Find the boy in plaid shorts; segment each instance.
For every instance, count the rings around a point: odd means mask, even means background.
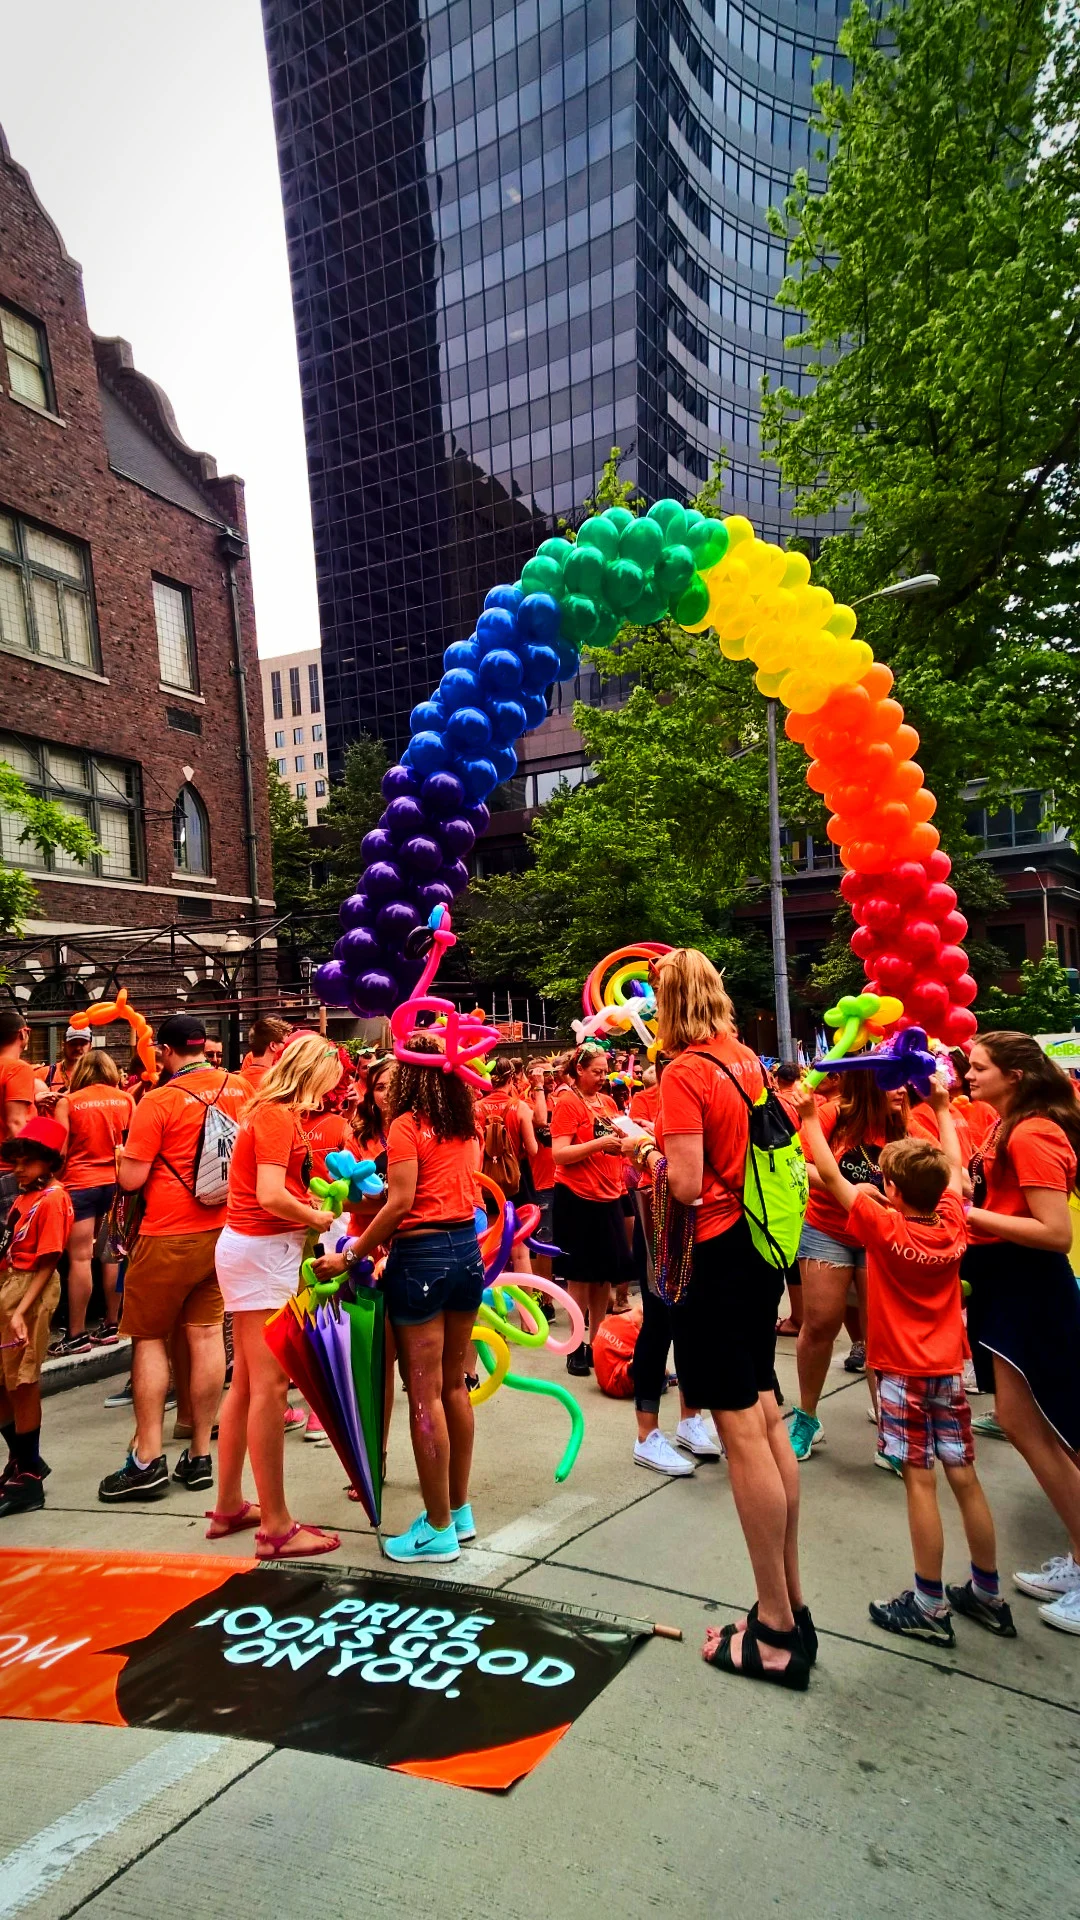
[[[955,1646],[950,1608],[1003,1637],[1016,1637],[1010,1610],[1000,1595],[994,1525],[975,1467],[970,1412],[962,1381],[965,1350],[959,1267],[966,1243],[961,1181],[962,1161],[943,1075],[929,1097],[939,1123],[941,1147],[914,1135],[885,1145],[879,1159],[885,1192],[850,1184],[841,1174],[818,1121],[814,1095],[802,1087],[794,1091],[799,1118],[823,1186],[848,1213],[851,1232],[867,1252],[867,1366],[878,1374],[880,1451],[902,1464],[915,1566],[914,1588],[868,1608],[873,1622],[887,1631],[949,1647]],[[936,1489],[935,1460],[939,1460],[959,1506],[971,1558],[971,1577],[961,1586],[942,1587],[944,1541]]]

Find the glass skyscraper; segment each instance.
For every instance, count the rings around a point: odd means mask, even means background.
[[[623,472],[650,498],[693,494],[727,450],[726,505],[774,536],[788,525],[777,479],[759,460],[760,375],[798,386],[801,356],[783,350],[793,320],[771,304],[784,268],[784,249],[768,233],[764,210],[782,201],[797,167],[814,167],[807,123],[814,56],[833,73],[838,13],[811,0],[443,0],[263,0],[292,273],[314,519],[327,706],[335,721],[334,755],[363,726],[399,751],[408,737],[410,708],[436,684],[445,645],[470,633],[487,588],[515,576],[540,541],[589,494],[613,443],[624,450]]]

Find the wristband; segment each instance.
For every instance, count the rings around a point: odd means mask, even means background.
[[[973,1208],[973,1202],[968,1201],[962,1203],[962,1210],[964,1218],[967,1219],[971,1213]]]

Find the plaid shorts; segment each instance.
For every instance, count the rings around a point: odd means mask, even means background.
[[[971,1465],[974,1460],[971,1416],[961,1374],[927,1377],[882,1373],[878,1375],[879,1416],[878,1423],[878,1452],[903,1464],[932,1469],[936,1458],[948,1466]]]

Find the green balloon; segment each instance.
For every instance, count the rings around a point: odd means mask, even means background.
[[[656,522],[647,517],[634,521],[622,534],[620,542],[620,555],[630,559],[647,571],[651,571],[664,548],[664,534]]]
[[[619,507],[611,507],[605,511],[603,518],[616,527],[620,535],[634,522],[635,516],[628,509]]]
[[[647,517],[661,526],[668,544],[678,544],[684,542],[686,526],[686,514],[684,508],[678,501],[669,498],[659,500],[649,509]]]
[[[573,544],[561,537],[554,537],[546,540],[539,546],[537,556],[552,560],[562,569],[574,551]]]
[[[656,564],[654,574],[657,587],[663,589],[667,603],[676,603],[690,583],[695,571],[694,557],[688,546],[679,544],[667,547]]]
[[[592,639],[598,626],[598,610],[592,599],[569,593],[561,605],[561,627],[563,635],[577,645],[588,644]]]
[[[579,550],[582,546],[591,547],[599,551],[605,560],[612,560],[617,556],[619,548],[619,531],[606,516],[594,516],[584,522],[578,533],[577,544]]]
[[[685,512],[687,535],[688,536],[691,529],[702,522],[706,518],[697,508],[686,508]]]
[[[689,531],[686,544],[693,554],[697,568],[702,571],[717,565],[726,553],[729,539],[727,527],[719,520],[704,518]]]
[[[641,594],[644,583],[644,572],[634,561],[620,557],[608,564],[605,573],[605,597],[613,611],[625,614]]]
[[[709,601],[709,591],[705,582],[696,574],[679,600],[674,615],[682,625],[694,625],[703,619],[708,609]]]
[[[562,570],[556,561],[546,557],[537,556],[527,562],[522,570],[521,585],[525,594],[544,593],[555,595],[560,594],[562,589]]]
[[[569,593],[583,595],[588,598],[595,599],[602,594],[605,570],[604,556],[596,546],[578,544],[571,552],[566,562],[563,575],[565,587]]]
[[[645,589],[632,610],[631,618],[640,625],[650,625],[660,620],[667,613],[669,597],[654,581],[646,581]]]
[[[624,616],[612,612],[605,607],[599,607],[598,612],[598,622],[589,644],[594,648],[611,646],[620,634],[625,624]]]

